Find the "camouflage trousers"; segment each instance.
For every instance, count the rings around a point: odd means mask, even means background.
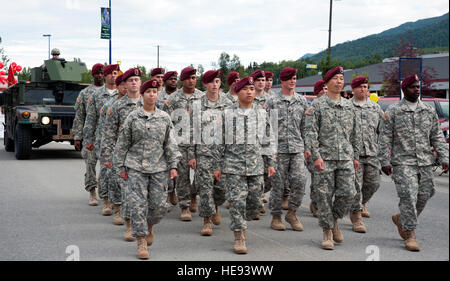
[[[266,155],[262,155],[262,156],[264,163],[264,193],[265,193],[269,192],[272,188],[272,179],[268,177],[268,158]]]
[[[415,230],[417,226],[418,217],[424,209],[427,202],[435,193],[432,166],[418,167],[420,166],[404,166],[401,165],[393,167],[393,173],[392,177],[396,186],[398,197],[400,198],[399,207],[401,216],[400,217],[403,231]]]
[[[98,177],[98,181],[100,186],[100,192],[99,194],[100,198],[108,198],[109,192],[109,182],[110,182],[109,178],[109,174],[108,170],[109,170],[104,164],[104,163],[100,161],[100,172]]]
[[[127,197],[128,205],[129,203],[132,236],[137,237],[145,236],[149,234],[148,229],[148,225],[154,225],[160,222],[165,214],[166,216],[169,206],[166,202],[167,196],[167,171],[151,174],[145,174],[129,168],[128,173],[128,183],[129,191]]]
[[[357,194],[355,195],[354,202],[351,208],[351,212],[363,211],[363,205],[367,203],[378,189],[380,185],[380,167],[379,162],[377,158],[368,156],[369,157],[360,157],[360,165],[359,169],[355,173],[355,186]]]
[[[111,169],[106,169],[108,170],[107,174],[108,188],[108,200],[112,203],[117,205],[121,205],[122,201],[122,197],[121,186],[119,183],[120,180],[124,180],[119,176],[119,172],[116,167],[112,166],[114,167]]]
[[[317,210],[316,194],[316,190],[315,185],[317,185],[316,181],[317,181],[314,176],[314,172],[315,168],[312,159],[312,157],[309,157],[307,164],[307,168],[310,173],[311,180],[310,183],[310,195],[311,203]]]
[[[178,171],[178,177],[176,180],[176,190],[178,198],[180,208],[186,208],[190,206],[190,194],[197,194],[195,186],[195,180],[193,185],[191,184],[190,177],[190,168],[188,164],[189,161],[188,156],[188,152],[187,147],[179,146],[179,150],[182,155],[178,164],[177,173]]]
[[[324,170],[314,172],[314,176],[317,183],[315,186],[316,190],[316,199],[318,210],[318,214],[319,224],[321,228],[332,228],[334,224],[334,218],[343,218],[349,211],[353,203],[354,197],[356,193],[355,184],[355,172],[353,162],[352,160],[344,161],[324,160]]]
[[[263,175],[257,176],[245,176],[229,174],[224,174],[222,175],[226,190],[226,198],[230,205],[229,211],[231,220],[230,229],[233,231],[238,231],[247,229],[246,217],[252,217],[258,215],[262,207],[261,195],[263,192],[263,183],[264,179]]]
[[[297,210],[301,205],[305,193],[306,175],[305,177],[306,172],[303,153],[279,153],[277,159],[277,170],[272,181],[273,184],[270,196],[269,207],[270,207],[272,216],[277,216],[282,215],[282,204],[286,182],[289,184],[290,196],[288,208],[292,210]]]
[[[210,157],[205,157],[201,156],[197,158],[197,167],[195,175],[197,187],[198,192],[200,197],[199,212],[199,217],[207,217],[211,216],[216,213],[215,206],[221,206],[225,201],[225,190],[223,186],[222,181],[218,181],[214,178],[212,164],[214,160]]]
[[[97,162],[97,158],[95,152],[96,151],[90,151],[88,150],[83,146],[81,153],[81,155],[85,162],[86,168],[84,179],[85,190],[89,192],[97,187],[96,168]]]

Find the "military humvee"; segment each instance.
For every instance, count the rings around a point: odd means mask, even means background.
[[[29,159],[32,150],[53,141],[59,142],[68,141],[73,144],[72,126],[75,115],[74,105],[80,91],[88,85],[80,85],[82,74],[88,71],[85,63],[75,61],[55,60],[51,59],[45,61],[43,66],[31,68],[31,81],[26,82],[21,81],[4,90],[0,95],[1,112],[5,115],[4,132],[4,145],[6,151],[15,152],[16,159]]]

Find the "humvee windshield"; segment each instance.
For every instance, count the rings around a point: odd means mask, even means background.
[[[78,90],[65,90],[64,93],[62,103],[57,103],[55,99],[54,91],[45,89],[33,89],[26,91],[24,97],[25,101],[25,105],[37,105],[35,104],[52,105],[58,104],[67,105],[74,105],[80,91]]]

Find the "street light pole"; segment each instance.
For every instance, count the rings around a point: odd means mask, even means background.
[[[159,47],[161,46],[157,45],[157,66],[159,69]]]
[[[329,21],[329,34],[328,41],[327,58],[326,67],[329,68],[330,66],[330,57],[331,39],[331,35],[332,17],[332,6],[333,0],[330,0],[330,4]]]
[[[50,40],[51,34],[44,34],[43,37],[48,37],[48,59],[50,59]]]

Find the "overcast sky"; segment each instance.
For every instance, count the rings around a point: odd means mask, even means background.
[[[272,0],[217,0],[213,1],[199,0],[161,0],[157,1],[131,0],[112,0],[112,62],[122,61],[121,69],[125,70],[138,64],[151,68],[157,67],[157,45],[160,45],[160,65],[170,70],[180,70],[191,63],[195,66],[202,64],[205,70],[212,69],[222,52],[238,55],[245,67],[251,62],[278,62],[284,60],[295,60],[307,53],[317,53],[326,48],[328,43],[329,0]],[[61,51],[61,56],[69,60],[80,57],[90,69],[96,62],[109,62],[109,40],[100,39],[100,7],[108,7],[108,0],[16,0],[1,2],[1,45],[10,59],[25,67],[39,66],[48,56],[48,39],[42,34],[51,34],[51,48],[58,47]],[[421,0],[398,1],[383,0],[334,0],[333,5],[332,45],[374,34],[410,21],[443,15],[449,11],[448,0],[425,1]]]

